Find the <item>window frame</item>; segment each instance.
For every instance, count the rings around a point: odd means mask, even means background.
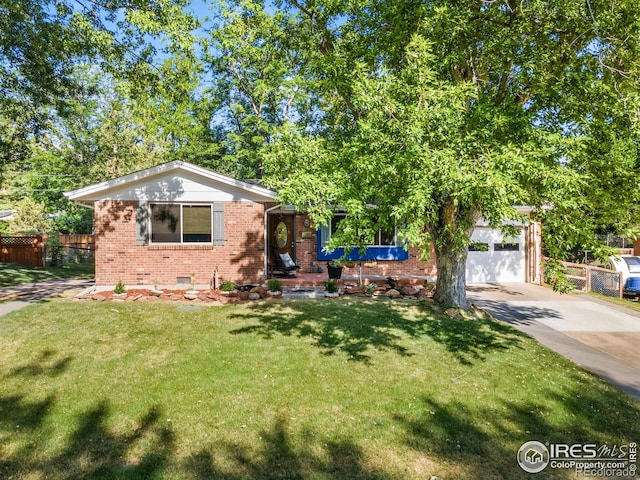
[[[149,245],[212,245],[214,241],[214,204],[209,202],[188,202],[184,203],[180,202],[148,202],[149,220]],[[179,206],[179,235],[180,241],[171,241],[165,242],[153,240],[153,226],[154,222],[153,213],[153,205],[170,206]],[[185,241],[184,224],[184,207],[208,207],[210,216],[209,219],[209,232],[210,240],[202,242]]]

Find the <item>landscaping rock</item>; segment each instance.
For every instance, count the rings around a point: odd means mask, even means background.
[[[397,298],[401,296],[402,295],[398,290],[394,289],[391,289],[386,292],[386,295],[391,298]]]
[[[454,308],[449,308],[444,311],[445,315],[453,319],[460,319],[463,317],[462,316],[459,310]]]
[[[412,286],[407,286],[402,289],[402,294],[406,296],[411,296],[416,295],[417,291],[418,291],[416,287]]]
[[[253,301],[261,299],[261,297],[260,293],[256,292],[250,292],[248,298],[249,300],[253,300]]]
[[[358,286],[346,286],[345,289],[345,294],[364,294],[366,290],[362,287]]]
[[[250,297],[251,293],[248,291],[240,291],[238,298],[241,300],[246,300],[250,299]],[[259,294],[258,295],[259,297]]]

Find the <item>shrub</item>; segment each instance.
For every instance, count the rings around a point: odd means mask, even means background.
[[[125,286],[125,285],[122,280],[118,280],[118,281],[114,289],[114,293],[117,294],[121,294],[126,293]]]
[[[234,290],[235,289],[235,285],[233,282],[229,281],[224,281],[226,282],[223,282],[220,288],[221,291],[224,291],[229,292]]]
[[[330,279],[324,282],[324,283],[326,290],[330,293],[336,293],[338,290],[337,281],[334,279]]]
[[[543,261],[543,271],[544,281],[552,287],[554,291],[561,293],[570,293],[575,287],[567,276],[567,268],[557,260],[553,259],[548,259]]]
[[[281,291],[282,286],[282,282],[278,279],[274,278],[270,279],[267,283],[269,291],[274,292]]]

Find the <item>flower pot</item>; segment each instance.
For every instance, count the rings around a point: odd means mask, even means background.
[[[328,269],[328,273],[329,279],[336,279],[336,280],[341,278],[343,267],[341,266],[337,267],[333,266],[328,266],[327,269]]]

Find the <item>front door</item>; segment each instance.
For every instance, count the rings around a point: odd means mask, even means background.
[[[296,261],[295,252],[295,238],[294,223],[295,215],[271,215],[269,218],[269,254],[272,258],[274,255],[288,253],[294,261]],[[272,265],[276,262],[272,259]]]

